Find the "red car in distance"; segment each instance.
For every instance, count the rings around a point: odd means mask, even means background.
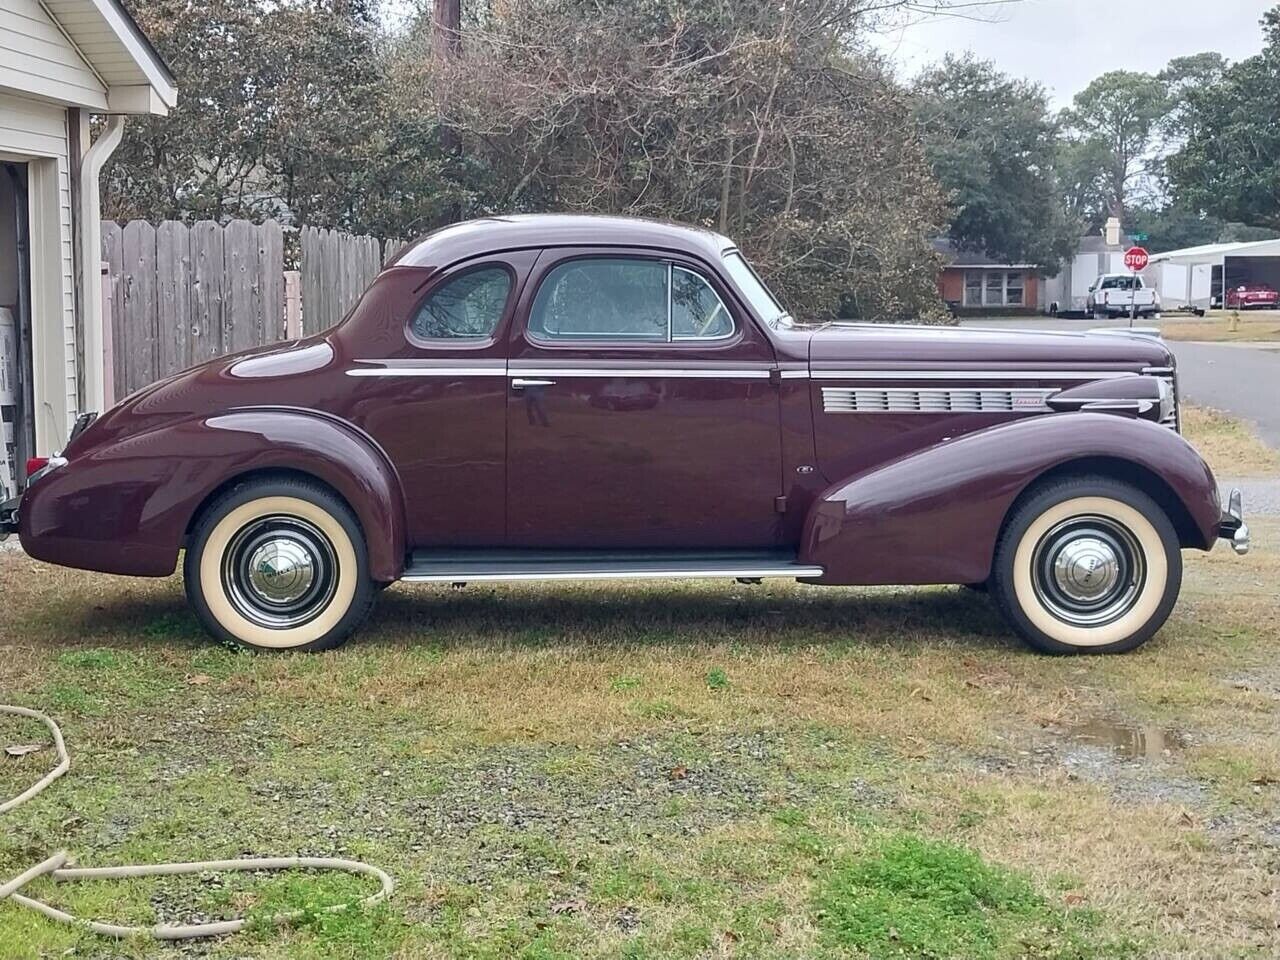
[[[1227,293],[1226,304],[1226,309],[1277,309],[1280,305],[1280,292],[1266,284],[1240,285]]]

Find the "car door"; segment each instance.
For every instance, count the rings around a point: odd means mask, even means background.
[[[509,344],[507,413],[507,537],[512,546],[562,548],[759,548],[777,545],[782,535],[776,500],[781,493],[779,406],[772,346],[741,309],[721,280],[702,263],[653,251],[605,249],[547,250],[538,260],[525,287]]]
[[[537,257],[537,251],[518,251],[447,267],[416,287],[388,320],[386,356],[360,362],[350,374],[361,378],[361,395],[353,417],[379,443],[397,469],[405,495],[407,540],[410,547],[496,547],[504,545],[506,480],[506,349],[508,328],[524,279]]]

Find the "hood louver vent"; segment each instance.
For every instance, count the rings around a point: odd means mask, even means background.
[[[1004,389],[924,389],[902,388],[874,389],[839,387],[824,387],[822,391],[824,411],[828,413],[1023,413],[1050,412],[1046,399],[1058,391],[1051,389],[1020,388]]]

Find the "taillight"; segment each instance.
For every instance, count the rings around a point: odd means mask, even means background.
[[[30,457],[26,463],[26,475],[29,480],[34,474],[43,469],[49,464],[49,457]]]

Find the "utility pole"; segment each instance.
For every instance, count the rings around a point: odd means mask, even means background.
[[[443,64],[460,56],[462,48],[461,23],[461,0],[434,0],[432,42],[433,56]],[[460,139],[455,130],[446,122],[442,122],[439,130],[440,144],[444,152],[451,155],[459,153]],[[457,222],[461,217],[461,210],[458,204],[453,204],[444,212],[443,223]]]

